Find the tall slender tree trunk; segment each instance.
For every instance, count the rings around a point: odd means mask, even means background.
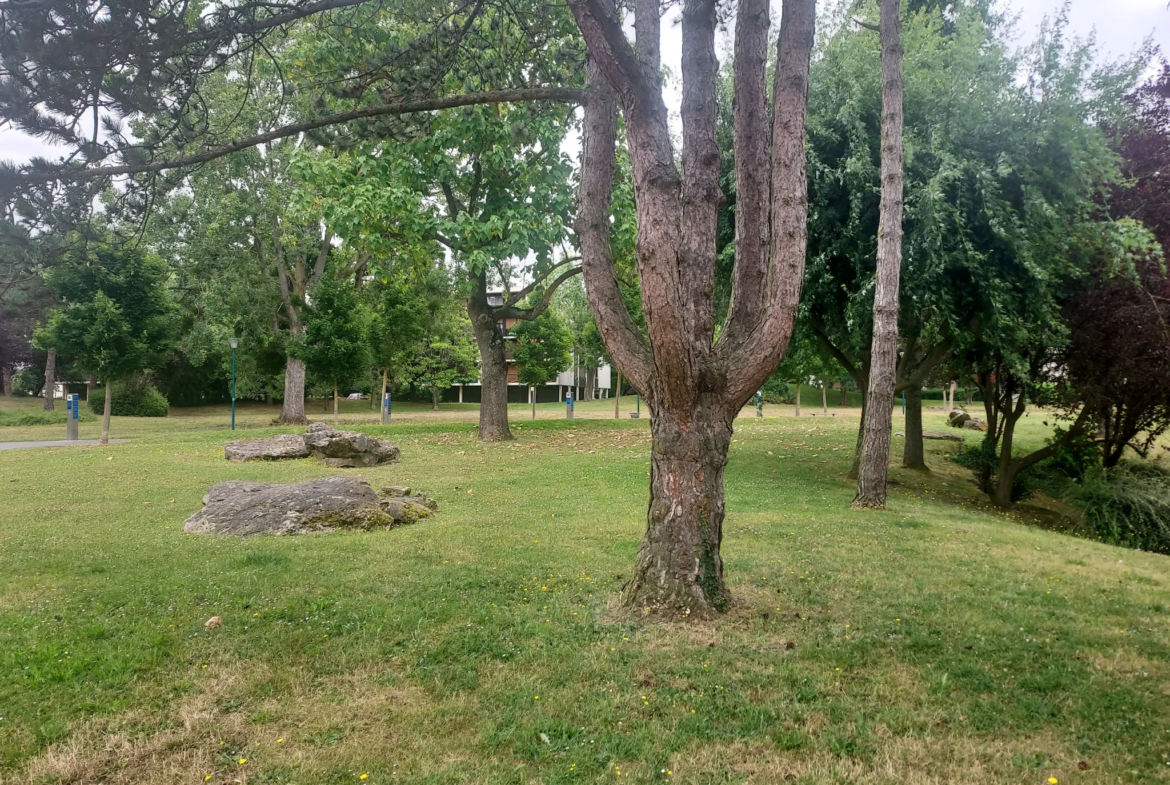
[[[91,400],[92,394],[96,386],[95,380],[92,376],[88,376],[86,380],[86,401]]]
[[[827,383],[823,380],[821,381],[822,395],[822,403],[823,415],[827,416]]]
[[[801,417],[801,382],[797,380],[795,390],[795,417]]]
[[[637,558],[635,574],[623,589],[623,599],[629,607],[653,613],[686,613],[693,608],[710,608],[721,613],[728,601],[720,552],[724,514],[724,467],[732,433],[731,420],[718,411],[706,408],[683,412],[668,412],[651,406],[651,498],[647,516],[647,530]]]
[[[862,387],[861,406],[861,415],[851,467],[846,477],[851,480],[857,480],[859,475],[863,452],[864,444],[865,427],[867,408],[867,396],[865,391],[866,387]]]
[[[921,388],[917,385],[910,385],[905,391],[906,410],[905,421],[905,440],[903,456],[903,466],[907,468],[920,469],[926,469],[924,454],[922,411],[922,395]]]
[[[55,406],[56,370],[56,364],[57,354],[55,348],[50,348],[47,353],[45,373],[45,385],[43,390],[44,400],[43,409],[46,411],[53,411]]]
[[[480,355],[481,396],[478,434],[481,439],[488,441],[504,441],[513,439],[508,422],[507,395],[507,367],[504,338],[501,329],[486,303],[486,292],[477,292],[469,299],[468,310]]]
[[[531,405],[531,419],[534,420],[536,419],[536,406],[537,400],[536,393],[537,389],[534,385],[530,387]]]
[[[841,383],[839,407],[848,407],[849,403],[847,387],[846,381],[842,380]]]
[[[338,385],[335,379],[333,386],[333,415],[334,427],[337,428],[339,424],[339,400]]]
[[[104,400],[104,407],[102,423],[102,427],[100,443],[106,446],[109,442],[109,437],[112,408],[112,382],[108,377],[105,381]]]
[[[4,365],[0,367],[0,388],[5,397],[11,397],[13,394],[13,368],[9,365]]]
[[[432,387],[431,391],[432,393],[432,411],[439,411],[439,391],[437,387]]]
[[[852,506],[859,508],[885,508],[894,391],[897,360],[899,288],[901,258],[903,197],[903,119],[902,48],[900,40],[899,0],[881,0],[880,33],[882,52],[881,190],[873,328],[867,407],[857,492]]]
[[[617,370],[617,379],[615,393],[615,419],[620,419],[620,408],[621,386],[621,372]]]

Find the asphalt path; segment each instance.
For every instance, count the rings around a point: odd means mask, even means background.
[[[85,446],[89,445],[100,444],[100,440],[95,439],[79,440],[30,441],[18,442],[0,442],[0,451],[49,447],[72,446]],[[129,441],[128,439],[111,439],[108,443],[121,443]]]

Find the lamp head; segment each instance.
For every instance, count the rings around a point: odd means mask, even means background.
[[[238,348],[238,342],[239,344],[238,338],[232,337],[229,342],[232,349]]]

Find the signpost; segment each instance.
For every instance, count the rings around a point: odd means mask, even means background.
[[[566,419],[574,419],[574,404],[572,392],[570,392],[566,398]]]
[[[763,410],[763,401],[762,390],[757,392],[755,397],[756,409],[756,416],[761,419],[764,415]]]
[[[392,404],[392,398],[391,393],[388,392],[384,394],[382,405],[382,414],[381,421],[383,425],[387,425],[391,422]]]
[[[79,395],[75,394],[70,394],[66,396],[67,414],[67,439],[71,441],[79,440]]]

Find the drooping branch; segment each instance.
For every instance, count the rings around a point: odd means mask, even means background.
[[[160,162],[91,168],[79,167],[58,167],[46,170],[25,168],[17,173],[16,178],[19,182],[30,183],[88,179],[132,174],[153,173],[205,163],[258,145],[325,127],[343,124],[365,118],[442,110],[474,105],[552,100],[580,103],[584,98],[584,91],[578,88],[546,87],[463,94],[438,98],[376,105],[319,117],[312,120],[290,124],[196,154]]]

